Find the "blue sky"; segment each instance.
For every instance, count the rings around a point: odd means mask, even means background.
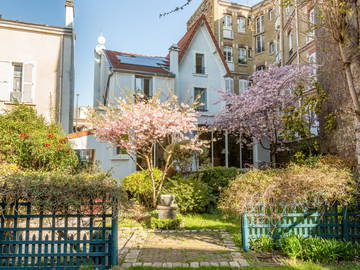
[[[76,46],[76,87],[75,91],[80,94],[79,99],[79,105],[92,105],[93,97],[93,51],[96,45],[99,34],[103,33],[107,41],[105,46],[109,49],[131,52],[143,53],[153,55],[166,55],[169,47],[180,39],[186,30],[186,21],[191,15],[201,2],[201,0],[195,0],[184,10],[160,19],[159,14],[163,11],[167,11],[185,2],[185,0],[74,0],[76,16],[75,20],[77,37]],[[65,19],[64,0],[0,0],[0,13],[6,19],[19,20],[52,25],[63,26]],[[242,4],[251,5],[259,0],[231,0]]]

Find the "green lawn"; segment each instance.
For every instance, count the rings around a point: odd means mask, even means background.
[[[232,270],[236,269],[253,270],[360,270],[360,266],[359,265],[351,264],[340,266],[341,265],[329,266],[321,266],[316,264],[308,263],[303,263],[292,266],[267,267],[255,266],[245,267],[241,268],[223,267],[200,267],[195,269],[204,270]],[[189,269],[187,268],[176,267],[174,268],[164,268],[142,267],[132,267],[128,269],[135,270],[180,270]]]

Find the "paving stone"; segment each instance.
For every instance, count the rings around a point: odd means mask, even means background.
[[[180,262],[175,262],[174,264],[173,262],[173,267],[182,267],[182,263]]]
[[[229,261],[229,265],[232,267],[240,267],[240,264],[239,263],[235,261],[231,261],[230,263]]]
[[[241,264],[239,265],[244,267],[249,266],[249,264],[245,259],[241,259],[239,261],[238,259],[238,263]]]
[[[130,263],[136,263],[137,261],[136,257],[135,259],[131,258],[132,259],[125,258],[125,262]]]
[[[124,263],[120,266],[123,268],[128,268],[132,267],[132,263]]]
[[[220,263],[215,262],[210,262],[210,266],[217,266],[218,268],[219,264]]]
[[[171,267],[173,267],[173,263],[163,263],[163,267],[173,268]]]
[[[191,262],[190,265],[190,267],[197,268],[200,266],[199,262]]]
[[[151,265],[154,267],[162,267],[163,263],[159,262],[155,262]]]
[[[229,262],[220,262],[220,264],[219,262],[220,266],[229,266]]]
[[[200,266],[210,266],[210,263],[208,262],[200,262]]]
[[[133,266],[142,266],[144,264],[140,262],[135,262],[137,263],[133,263]]]
[[[153,263],[147,262],[145,263],[143,263],[144,268],[145,267],[149,267],[153,266]]]
[[[190,264],[188,263],[181,263],[181,267],[190,267]]]

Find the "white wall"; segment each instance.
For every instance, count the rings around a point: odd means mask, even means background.
[[[116,155],[115,149],[113,148],[111,144],[97,141],[95,135],[89,135],[78,138],[70,139],[73,149],[77,150],[94,149],[95,151],[95,159],[99,164],[101,169],[106,172],[110,171],[113,177],[121,179],[132,173],[136,170],[136,165],[134,161],[127,155]]]
[[[213,42],[211,37],[207,30],[206,26],[202,25],[195,35],[189,48],[184,58],[180,64],[179,73],[180,80],[179,81],[180,88],[178,92],[180,97],[181,101],[185,102],[189,100],[193,100],[194,91],[194,87],[207,88],[207,112],[201,112],[201,117],[200,121],[211,120],[213,116],[223,108],[225,102],[219,102],[220,98],[219,91],[225,89],[225,80],[226,70]],[[205,74],[195,74],[195,53],[201,53],[205,55]]]

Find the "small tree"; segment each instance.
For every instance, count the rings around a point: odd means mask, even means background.
[[[214,126],[218,129],[223,130],[227,130],[231,133],[247,137],[254,138],[253,142],[259,142],[263,147],[271,152],[272,162],[275,162],[275,154],[283,148],[285,140],[284,136],[285,130],[284,109],[295,104],[297,98],[293,91],[300,87],[310,89],[313,80],[312,65],[291,65],[283,67],[270,66],[268,70],[263,70],[255,72],[251,77],[251,86],[245,91],[238,94],[223,93],[223,98],[227,104],[225,108],[216,118]],[[265,140],[269,141],[269,147],[265,142]]]
[[[17,165],[21,168],[26,170],[49,171],[57,171],[70,172],[74,170],[78,163],[78,159],[68,140],[58,124],[52,123],[47,123],[43,117],[37,115],[36,111],[32,108],[26,105],[18,104],[13,108],[0,116],[0,161]]]
[[[142,170],[148,169],[152,180],[152,202],[155,208],[168,172],[174,163],[174,154],[177,147],[169,147],[169,145],[181,142],[180,148],[196,151],[201,151],[201,144],[198,140],[197,135],[191,136],[197,129],[198,118],[196,112],[193,107],[185,104],[179,104],[176,96],[173,96],[167,100],[162,102],[156,97],[148,99],[141,98],[137,99],[135,103],[128,99],[117,99],[115,105],[103,106],[100,112],[94,112],[91,118],[99,140],[110,142],[115,146],[120,147],[132,158]],[[154,173],[155,169],[154,158],[154,150],[156,146],[163,150],[165,158],[162,175],[160,181],[155,181]],[[139,158],[145,161],[145,167],[139,162]]]

